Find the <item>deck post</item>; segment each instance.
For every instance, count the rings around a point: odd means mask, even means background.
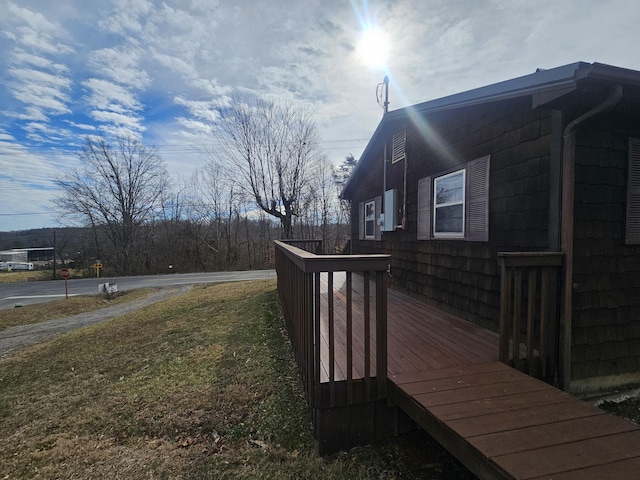
[[[346,277],[346,319],[347,341],[347,403],[352,404],[354,400],[353,385],[353,313],[352,304],[353,300],[352,283],[353,281],[352,276],[352,272],[347,272]]]
[[[319,355],[319,351],[314,346],[318,344],[320,336],[320,324],[319,320],[320,312],[320,279],[319,274],[314,274],[310,273],[305,275],[309,280],[309,284],[305,293],[308,297],[313,299],[308,309],[309,313],[309,334],[307,335],[308,349],[308,363],[307,367],[310,378],[309,391],[312,392],[309,396],[313,405],[319,404],[321,400],[320,394],[320,390],[317,386],[320,380]]]
[[[363,285],[364,308],[363,314],[364,326],[364,361],[365,401],[371,401],[372,396],[371,393],[371,325],[370,302],[370,272],[366,271],[363,275],[364,287]]]
[[[386,398],[387,394],[387,281],[388,283],[386,271],[376,271],[376,346],[377,351],[376,356],[376,374],[379,398]]]
[[[501,274],[501,287],[500,310],[500,321],[499,360],[504,363],[508,363],[509,359],[509,337],[508,333],[509,327],[509,305],[512,293],[511,292],[511,284],[510,271],[507,270],[504,258],[500,257],[499,259]]]

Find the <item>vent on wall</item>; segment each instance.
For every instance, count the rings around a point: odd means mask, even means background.
[[[394,133],[393,138],[392,159],[392,163],[395,163],[405,158],[406,134],[406,130],[405,125],[398,130]]]

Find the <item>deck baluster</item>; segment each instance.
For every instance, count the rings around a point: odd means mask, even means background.
[[[549,382],[556,382],[558,325],[557,316],[557,280],[562,262],[562,253],[554,252],[510,252],[499,254],[501,274],[500,331],[500,361]],[[521,345],[523,338],[526,343],[522,352]]]
[[[390,257],[386,255],[320,255],[300,249],[296,245],[315,251],[318,245],[311,241],[276,241],[276,268],[278,275],[278,288],[297,362],[304,380],[308,401],[313,408],[327,408],[386,399],[387,391],[387,280],[386,273]],[[353,273],[362,274],[364,284],[361,293],[355,290]],[[355,294],[364,296],[358,303],[354,299]],[[371,296],[371,283],[375,284],[375,294]],[[375,338],[375,350],[371,347]],[[353,311],[357,303],[358,312]],[[334,301],[339,296],[341,301]]]

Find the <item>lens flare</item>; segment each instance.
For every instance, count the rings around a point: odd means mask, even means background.
[[[372,68],[386,68],[389,55],[390,48],[388,35],[384,32],[375,28],[371,28],[363,31],[362,36],[357,47],[357,53],[360,60],[363,64]]]

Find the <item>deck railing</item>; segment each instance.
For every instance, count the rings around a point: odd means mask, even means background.
[[[282,241],[287,244],[301,249],[311,253],[320,254],[322,253],[323,243],[321,239],[291,239]]]
[[[511,252],[498,254],[501,272],[500,337],[499,360],[529,374],[552,384],[557,380],[559,328],[558,313],[558,278],[564,255],[559,252]]]
[[[387,398],[387,269],[390,257],[386,255],[316,255],[280,241],[275,241],[275,256],[278,287],[287,326],[310,406],[317,409],[372,401]],[[361,292],[353,288],[354,274],[362,273],[363,281]],[[344,285],[334,286],[334,274],[346,278]],[[345,311],[338,311],[337,305],[345,302]],[[356,303],[355,295],[361,296]]]

